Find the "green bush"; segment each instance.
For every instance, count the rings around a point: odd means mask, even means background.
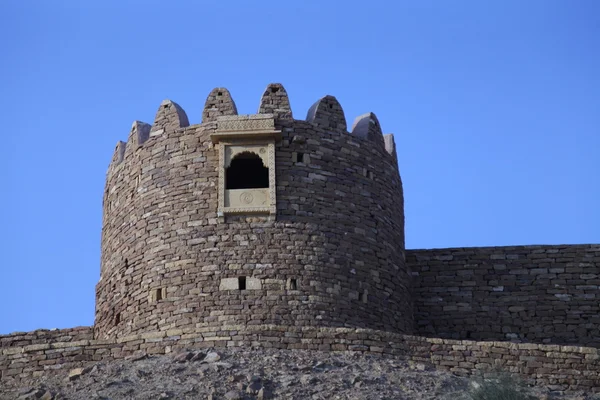
[[[467,400],[536,400],[538,398],[530,394],[526,385],[519,379],[509,374],[503,373],[497,373],[495,377],[476,380],[471,383],[471,387],[465,397]]]

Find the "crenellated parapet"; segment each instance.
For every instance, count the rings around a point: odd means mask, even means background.
[[[123,160],[125,155],[126,147],[126,143],[122,141],[118,141],[114,151],[113,156],[111,160],[111,166],[117,165],[121,163]]]
[[[346,119],[342,106],[334,96],[328,95],[323,97],[313,104],[308,111],[305,121],[327,132],[348,135],[354,139],[370,143],[377,148],[383,148],[397,161],[393,135],[389,134],[384,137],[379,121],[374,113],[367,113],[356,117],[351,129],[347,131]],[[180,105],[167,99],[161,102],[152,125],[138,121],[133,122],[127,142],[118,142],[111,163],[110,172],[150,139],[157,136],[166,135],[177,130],[190,127],[190,122],[186,113]],[[260,100],[258,115],[272,115],[277,121],[294,121],[289,99],[287,92],[281,83],[271,83],[266,88]],[[216,122],[219,117],[234,116],[238,115],[237,107],[230,93],[226,88],[219,87],[212,90],[207,97],[202,115],[202,123],[191,127],[197,127]]]
[[[216,121],[218,116],[237,115],[238,113],[237,108],[233,100],[229,91],[225,88],[219,87],[221,88],[216,88],[211,91],[206,100],[202,115],[202,123]]]
[[[162,134],[166,131],[170,131],[189,126],[189,122],[186,112],[176,103],[167,99],[162,102],[156,114],[154,122],[150,131],[150,136],[156,136]]]
[[[370,112],[359,116],[355,119],[351,131],[351,135],[372,141],[374,144],[383,148],[384,144],[383,136],[380,124],[377,118],[374,113]]]
[[[393,134],[386,134],[382,137],[384,138],[384,143],[386,151],[390,154],[397,163],[397,155],[395,141]]]
[[[334,96],[327,95],[313,104],[308,111],[306,121],[322,128],[341,132],[345,132],[347,128],[344,112],[340,104]]]
[[[261,99],[258,111],[259,114],[272,114],[281,119],[292,119],[293,117],[289,99],[286,91],[282,84],[278,83],[271,83],[266,88]]]
[[[149,139],[152,126],[149,124],[139,121],[134,121],[131,128],[129,136],[127,141],[125,153],[126,153],[125,158],[130,153],[134,151],[141,146]]]

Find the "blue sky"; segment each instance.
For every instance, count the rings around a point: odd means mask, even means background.
[[[313,102],[327,94],[335,95],[344,108],[349,126],[358,114],[375,111],[386,134],[394,132],[405,193],[406,248],[456,247],[525,244],[600,243],[600,3],[596,1],[515,0],[489,1],[260,1],[5,1],[0,2],[0,103],[4,143],[0,166],[2,193],[0,197],[1,244],[0,333],[93,324],[95,285],[99,276],[102,197],[106,170],[117,140],[125,140],[134,119],[151,123],[162,99],[171,98],[185,109],[192,124],[199,123],[204,102],[212,87],[225,86],[231,91],[240,113],[255,113],[264,87],[271,82],[282,82],[289,93],[295,118],[302,119]]]

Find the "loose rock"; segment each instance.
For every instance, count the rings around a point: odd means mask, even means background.
[[[239,392],[235,390],[231,390],[224,394],[225,399],[230,400],[241,400],[242,398],[242,397]]]
[[[222,358],[221,357],[217,352],[213,352],[211,351],[210,353],[209,351],[201,362],[202,363],[212,363],[220,360]]]
[[[154,355],[133,361],[133,359],[94,363],[92,370],[87,366],[70,370],[77,378],[65,382],[67,372],[50,374],[38,379],[23,380],[21,390],[7,379],[0,382],[0,400],[60,400],[100,400],[123,399],[139,400],[160,399],[232,399],[259,400],[282,399],[364,400],[397,399],[426,400],[463,397],[466,392],[477,388],[470,385],[471,379],[461,378],[442,371],[430,370],[428,363],[422,362],[424,369],[416,363],[410,364],[400,358],[386,355],[376,356],[353,353],[336,353],[302,350],[219,348],[219,350],[196,350],[167,355]],[[574,400],[593,400],[592,394],[579,393],[563,396],[547,388],[535,388],[531,392],[536,398]],[[174,362],[175,358],[187,359],[190,352],[194,355],[186,362]],[[189,362],[196,355],[200,364]]]
[[[75,368],[70,371],[68,375],[68,380],[72,381],[73,380],[77,379],[83,375],[90,371],[90,368]]]
[[[194,355],[194,353],[187,351],[176,354],[173,358],[173,361],[177,363],[183,363],[191,359]]]

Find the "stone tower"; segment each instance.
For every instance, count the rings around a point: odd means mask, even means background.
[[[263,93],[257,115],[239,115],[228,89],[216,88],[207,97],[200,124],[190,125],[185,111],[170,100],[162,101],[152,125],[134,121],[127,143],[118,142],[108,170],[103,209],[101,276],[96,291],[95,337],[99,339],[182,328],[238,330],[250,325],[291,326],[360,327],[413,333],[413,315],[409,276],[405,262],[403,194],[393,135],[383,135],[377,118],[371,112],[358,117],[348,132],[343,109],[333,95],[321,98],[309,110],[305,120],[294,120],[286,91],[281,84],[270,84]]]

